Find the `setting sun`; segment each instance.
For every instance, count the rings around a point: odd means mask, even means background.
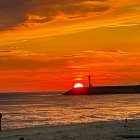
[[[79,88],[84,87],[82,83],[76,83],[75,85],[74,83],[74,88]]]

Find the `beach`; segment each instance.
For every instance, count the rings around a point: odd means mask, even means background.
[[[5,130],[1,132],[0,133],[0,140],[19,140],[20,138],[24,138],[24,140],[123,140],[125,139],[136,140],[140,139],[140,133],[139,135],[140,129],[140,120],[128,120],[127,124],[125,121],[126,120],[118,120],[114,121],[105,121],[90,123],[72,124],[68,125],[52,126],[40,126],[32,128],[26,128],[10,130]]]

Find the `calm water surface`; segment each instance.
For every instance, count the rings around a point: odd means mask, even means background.
[[[76,123],[87,122],[101,121],[112,120],[119,120],[127,118],[134,119],[140,119],[140,94],[111,95],[79,96],[63,96],[59,93],[4,93],[0,93],[0,111],[3,115],[2,127],[5,129],[11,129],[27,127],[32,127],[38,125],[56,125]]]

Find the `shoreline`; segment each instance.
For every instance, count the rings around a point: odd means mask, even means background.
[[[54,126],[50,125],[44,126],[46,125],[29,128],[25,128],[6,130],[0,132],[0,140],[19,140],[20,138],[24,138],[24,140],[68,140],[66,139],[75,140],[89,140],[95,140],[118,140],[125,139],[122,137],[127,137],[132,138],[130,137],[136,138],[136,137],[140,138],[140,133],[139,135],[140,129],[140,119],[136,119],[132,120],[128,120],[127,125],[126,122],[124,120],[102,121],[98,122],[75,124],[64,125]]]

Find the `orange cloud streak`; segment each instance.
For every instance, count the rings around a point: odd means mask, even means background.
[[[139,68],[140,70],[140,57],[139,53],[135,54],[128,53],[115,50],[110,51],[96,51],[98,52],[90,51],[86,51],[81,53],[77,55],[65,56],[59,58],[57,57],[50,58],[46,56],[23,56],[24,57],[18,56],[6,56],[10,58],[8,59],[3,58],[0,63],[0,75],[1,73],[0,81],[2,81],[0,85],[0,90],[11,91],[35,91],[58,90],[62,90],[70,88],[73,84],[75,80],[82,81],[85,85],[87,84],[86,79],[86,75],[91,74],[92,78],[93,85],[105,85],[128,84],[138,84],[140,76]]]

